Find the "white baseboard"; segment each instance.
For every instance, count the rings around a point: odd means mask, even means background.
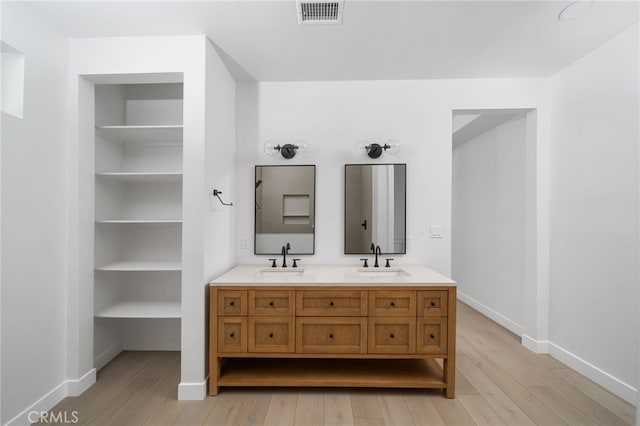
[[[96,382],[96,375],[97,369],[93,368],[79,379],[70,379],[66,381],[66,396],[79,396]]]
[[[80,378],[76,379],[65,380],[42,397],[32,404],[19,414],[6,423],[7,426],[17,426],[30,425],[38,420],[42,412],[46,412],[50,410],[67,396],[77,396],[93,384],[95,383],[96,377],[96,370],[92,369]],[[73,419],[73,413],[62,413],[62,418]]]
[[[99,370],[107,364],[113,359],[122,351],[122,347],[118,346],[111,346],[106,350],[96,357],[94,359],[94,364],[95,368]]]
[[[178,387],[178,400],[202,400],[206,398],[207,388],[207,378],[202,382],[193,382],[189,383],[181,382]]]
[[[518,336],[522,336],[524,332],[524,327],[503,315],[461,292],[458,291],[457,298],[464,303],[483,314]]]
[[[535,353],[542,354],[549,354],[549,341],[542,341],[536,340],[527,335],[523,334],[521,338],[521,344],[526,348]]]
[[[559,361],[621,398],[627,402],[635,406],[638,401],[638,390],[633,387],[602,370],[596,366],[586,361],[566,350],[548,341],[549,350],[549,354]]]
[[[34,413],[46,412],[52,408],[66,397],[66,380],[54,388],[15,417],[7,422],[6,425],[16,426],[29,425],[38,420],[39,414]]]
[[[517,324],[500,314],[464,294],[458,293],[458,298],[463,302],[516,334],[520,335],[522,345],[533,352],[542,354],[547,353],[568,367],[578,372],[622,399],[635,406],[638,402],[638,390],[626,383],[620,380],[563,348],[549,341],[536,340],[529,336],[524,334],[523,327]]]

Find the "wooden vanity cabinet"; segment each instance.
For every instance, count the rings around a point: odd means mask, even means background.
[[[248,352],[257,353],[291,353],[295,351],[295,317],[275,317],[271,316],[259,317],[249,316],[248,321]]]
[[[218,350],[223,353],[229,352],[240,353],[247,351],[247,317],[220,317],[218,320],[218,327],[217,340]]]
[[[415,317],[416,313],[416,290],[368,290],[369,300],[369,308],[370,316],[392,316]]]
[[[247,316],[247,290],[221,290],[219,294],[216,302],[220,315],[229,316]]]
[[[293,316],[295,311],[295,291],[287,290],[259,290],[248,290],[249,315],[256,316]]]
[[[297,349],[296,353],[305,354],[367,354],[366,338],[367,338],[366,318],[362,317],[300,317],[296,319],[297,331],[296,337]]]
[[[367,292],[358,290],[341,290],[300,290],[296,292],[296,316],[367,316]]]
[[[455,385],[455,358],[456,286],[365,286],[349,285],[316,287],[275,285],[222,285],[210,285],[209,393],[216,396],[220,387],[249,386],[270,386],[442,388],[447,398],[453,398]],[[443,359],[442,368],[435,359]]]
[[[416,354],[416,317],[373,317],[368,319],[368,353],[377,354]]]

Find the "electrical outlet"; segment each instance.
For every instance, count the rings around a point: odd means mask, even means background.
[[[240,246],[241,244],[241,249],[249,249],[249,238],[247,237],[242,237],[241,239]]]
[[[443,233],[443,226],[441,225],[431,225],[430,228],[430,238],[435,239],[439,239],[443,238],[442,231]]]

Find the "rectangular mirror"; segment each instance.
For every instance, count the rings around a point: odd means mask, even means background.
[[[289,254],[314,254],[315,210],[315,165],[277,166],[255,166],[255,220],[254,253],[265,255],[280,255],[282,246],[290,244]]]
[[[381,246],[382,254],[406,254],[406,164],[346,164],[345,169],[345,254],[371,254],[371,243]]]

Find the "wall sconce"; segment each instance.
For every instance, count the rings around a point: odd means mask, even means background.
[[[385,142],[378,140],[367,140],[358,142],[356,146],[358,150],[364,149],[369,157],[374,159],[380,157],[384,151],[385,152],[391,155],[397,154],[400,150],[400,145],[398,141],[394,139],[392,139]]]
[[[264,145],[264,152],[269,156],[275,156],[278,152],[285,159],[293,159],[298,153],[302,156],[310,156],[318,150],[312,145],[310,145],[301,140],[297,141],[289,141],[279,142],[272,140],[267,140]]]

